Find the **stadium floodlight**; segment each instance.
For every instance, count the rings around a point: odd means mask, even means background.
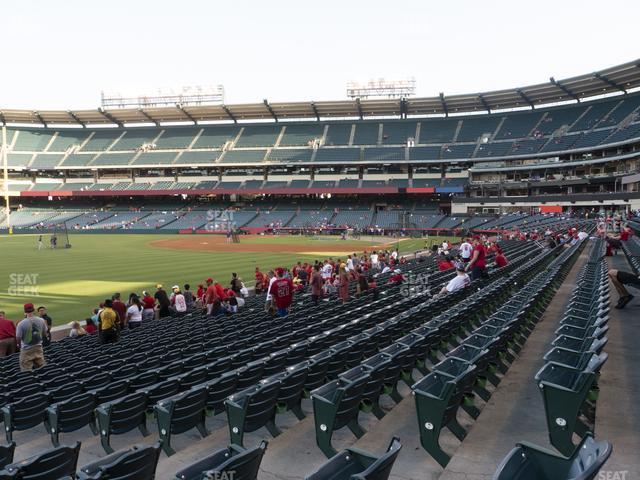
[[[2,128],[0,150],[0,157],[2,161],[3,169],[3,187],[6,212],[5,212],[7,227],[9,234],[12,234],[11,218],[9,192],[8,159],[8,149],[6,124],[3,123]]]
[[[187,86],[183,87],[178,90],[170,89],[158,89],[154,94],[136,94],[130,95],[119,93],[109,93],[101,92],[101,106],[103,109],[126,108],[150,108],[172,106],[178,105],[182,107],[189,106],[220,105],[224,104],[224,85],[200,86]]]
[[[347,96],[353,99],[357,98],[364,99],[371,97],[404,98],[415,95],[416,89],[416,81],[414,77],[396,80],[388,80],[383,78],[375,79],[371,79],[365,82],[351,81],[347,83]]]

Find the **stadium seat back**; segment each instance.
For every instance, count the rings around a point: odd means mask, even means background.
[[[16,445],[15,442],[11,442],[8,446],[0,445],[0,469],[9,464],[13,461],[14,454]]]
[[[9,473],[15,476],[16,480],[40,480],[51,479],[74,478],[81,444],[78,441],[74,447],[69,447],[65,446],[54,448],[20,462],[9,465],[5,468]]]
[[[107,456],[96,462],[86,465],[79,470],[78,480],[150,480],[155,478],[156,469],[160,454],[160,444],[159,442],[151,446],[135,446],[129,449],[123,451],[119,451]]]
[[[207,389],[208,393],[207,402],[207,408],[211,410],[216,414],[224,410],[224,401],[226,398],[237,390],[237,384],[238,376],[237,371],[234,370],[220,375],[211,380],[207,381],[204,385]]]

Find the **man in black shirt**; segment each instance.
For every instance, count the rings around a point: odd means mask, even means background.
[[[159,318],[170,316],[170,301],[166,292],[161,284],[157,284],[157,290],[154,296],[158,304],[159,308]]]
[[[43,339],[43,345],[45,346],[51,344],[51,330],[53,319],[47,314],[46,309],[43,305],[38,308],[38,313],[39,317],[46,321],[47,327],[47,331]]]

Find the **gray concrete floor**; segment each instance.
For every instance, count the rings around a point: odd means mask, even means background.
[[[458,414],[459,421],[470,432],[462,444],[446,430],[441,437],[441,445],[454,456],[444,471],[420,446],[414,400],[406,386],[402,385],[403,400],[398,406],[383,396],[383,407],[388,413],[381,421],[369,414],[361,414],[361,424],[368,432],[358,441],[346,428],[334,434],[334,445],[338,450],[349,447],[356,447],[377,454],[383,453],[394,435],[400,437],[403,447],[391,475],[393,480],[485,480],[491,478],[499,462],[519,440],[527,440],[549,448],[542,398],[533,378],[541,366],[544,353],[549,349],[553,334],[574,285],[575,278],[585,259],[584,253],[575,265],[517,359],[486,405],[480,405],[482,412],[475,423],[462,411]],[[640,403],[633,401],[640,398],[640,354],[637,346],[640,335],[640,295],[623,311],[612,309],[608,346],[609,360],[602,370],[601,393],[598,403],[596,438],[613,441],[615,451],[605,469],[612,471],[628,471],[626,480],[640,479]],[[308,399],[302,405],[308,417],[300,422],[291,413],[278,416],[277,424],[284,431],[278,438],[271,438],[265,428],[245,436],[245,446],[256,445],[262,438],[270,441],[259,476],[259,480],[286,480],[301,479],[315,470],[327,460],[315,444],[312,406]],[[206,420],[211,434],[203,440],[195,431],[173,437],[173,445],[177,452],[172,458],[161,454],[157,475],[158,480],[173,479],[175,472],[196,460],[226,446],[229,438],[225,414]],[[17,444],[16,461],[50,448],[50,440],[42,426],[27,431],[14,433]],[[78,432],[62,435],[62,443],[71,444],[77,439],[83,442],[79,463],[79,467],[104,456],[99,440],[87,428]],[[111,439],[115,450],[138,443],[151,444],[157,440],[157,428],[151,419],[149,423],[150,436],[145,438],[137,430]],[[629,269],[623,256],[612,258],[612,266]],[[612,287],[612,300],[617,300]]]
[[[635,297],[623,310],[611,308],[608,337],[609,341],[604,351],[609,355],[607,363],[603,366],[599,383],[600,393],[597,406],[595,435],[597,439],[606,439],[613,443],[613,453],[603,470],[611,472],[610,478],[614,478],[616,472],[621,479],[625,471],[626,480],[640,480],[640,295],[640,291],[629,289]],[[619,254],[608,259],[609,267],[621,270],[632,271],[623,254]],[[615,289],[611,286],[612,303],[617,302],[618,297]]]
[[[546,311],[524,346],[519,357],[510,368],[471,429],[468,436],[458,449],[440,478],[444,480],[479,480],[491,479],[499,463],[518,441],[526,440],[547,448],[552,448],[549,443],[542,397],[534,379],[535,374],[543,365],[543,356],[550,349],[556,328],[575,284],[575,279],[586,258],[584,252],[574,265],[568,276],[557,292]]]

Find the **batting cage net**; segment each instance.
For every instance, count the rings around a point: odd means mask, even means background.
[[[59,223],[51,226],[48,235],[43,235],[43,242],[45,243],[45,247],[53,249],[64,249],[71,248],[71,245],[67,228],[66,223]]]

